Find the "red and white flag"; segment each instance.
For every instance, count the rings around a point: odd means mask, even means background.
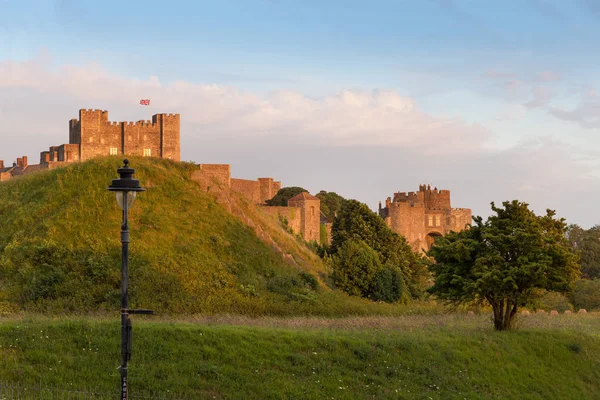
[[[150,105],[150,99],[143,99],[141,100],[140,101],[140,105]]]

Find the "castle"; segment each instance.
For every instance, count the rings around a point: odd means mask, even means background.
[[[107,111],[80,109],[78,119],[69,120],[69,143],[50,147],[48,151],[41,151],[39,164],[29,165],[26,155],[16,160],[12,166],[5,167],[4,161],[0,160],[0,182],[17,176],[44,169],[53,169],[69,163],[83,161],[99,156],[112,155],[156,157],[180,161],[180,114],[154,114],[151,121],[125,122],[109,122]],[[464,230],[471,221],[471,209],[450,207],[450,190],[431,189],[429,185],[421,185],[418,192],[395,193],[393,199],[387,198],[385,208],[379,203],[379,214],[392,230],[404,236],[415,250],[428,250],[435,238],[451,231]],[[321,241],[321,225],[326,226],[327,242],[331,240],[331,221],[321,221],[320,199],[305,192],[290,199],[287,207],[267,207],[266,202],[274,197],[281,187],[281,182],[268,177],[251,180],[232,178],[230,164],[198,164],[191,177],[207,192],[220,193],[226,190],[237,192],[253,203],[260,206],[266,212],[285,219],[293,232],[300,235],[307,241]]]
[[[462,231],[471,223],[472,217],[471,210],[466,208],[451,208],[450,197],[450,190],[431,189],[430,185],[419,185],[419,192],[400,192],[394,194],[393,198],[387,197],[384,208],[379,202],[379,214],[393,231],[403,235],[414,250],[428,250],[434,242],[436,236],[441,236],[453,231]]]
[[[180,162],[180,114],[154,114],[151,121],[125,122],[113,122],[108,120],[108,112],[104,110],[92,110],[80,109],[78,119],[70,119],[69,124],[69,143],[50,147],[48,151],[41,151],[39,164],[30,165],[26,156],[17,159],[12,166],[5,166],[4,161],[0,159],[0,182],[22,175],[43,169],[52,169],[74,162],[84,161],[97,156],[114,155],[154,157],[165,158]],[[199,164],[197,170],[192,175],[192,179],[198,182],[206,192],[215,192],[225,187],[239,193],[252,202],[263,207],[266,212],[277,215],[286,219],[290,228],[306,240],[320,242],[320,199],[305,192],[289,200],[289,207],[267,207],[265,202],[275,196],[282,184],[272,178],[260,178],[253,180],[231,178],[229,164]]]

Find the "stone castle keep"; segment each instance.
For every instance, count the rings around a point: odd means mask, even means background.
[[[114,155],[143,156],[152,156],[180,161],[180,114],[154,114],[151,121],[125,122],[112,122],[108,120],[108,112],[101,110],[90,110],[80,109],[79,114],[79,119],[70,119],[69,124],[69,143],[50,147],[48,151],[41,151],[39,164],[30,165],[26,156],[20,158],[10,167],[5,167],[4,162],[0,159],[0,181],[4,181],[16,176],[42,169],[50,169],[62,166],[66,163],[83,161],[97,156]]]
[[[22,175],[44,169],[52,169],[74,162],[84,161],[94,157],[111,155],[157,157],[180,161],[180,114],[154,114],[151,121],[125,122],[109,122],[107,111],[80,109],[78,119],[69,120],[69,143],[51,147],[46,151],[41,151],[39,164],[30,165],[26,156],[20,157],[10,166],[5,166],[4,161],[0,160],[0,182]],[[471,221],[471,209],[450,207],[450,190],[431,189],[429,185],[421,185],[418,192],[396,193],[385,201],[385,208],[379,203],[379,214],[392,230],[404,236],[415,250],[429,249],[435,238],[451,231],[463,230]],[[287,207],[266,206],[266,202],[274,197],[282,185],[269,176],[252,180],[232,178],[230,164],[199,164],[192,175],[192,179],[198,182],[205,191],[212,193],[222,193],[229,190],[239,193],[251,202],[260,206],[266,212],[285,219],[293,232],[300,235],[307,241],[321,241],[321,224],[325,226],[330,241],[331,222],[321,221],[320,200],[306,192],[289,199]]]
[[[151,121],[125,122],[112,122],[108,120],[108,112],[99,110],[83,110],[79,110],[79,120],[73,119],[69,121],[69,144],[50,147],[49,151],[42,152],[40,156],[40,166],[51,168],[60,163],[78,161],[83,161],[97,156],[110,155],[153,156],[180,161],[180,114],[154,114]]]
[[[471,210],[466,208],[451,208],[450,197],[450,190],[431,189],[430,185],[419,185],[419,192],[403,192],[395,193],[393,198],[387,197],[384,208],[379,203],[379,214],[393,231],[403,235],[415,250],[428,250],[434,241],[436,236],[441,236],[453,231],[462,231],[470,224],[472,219]]]

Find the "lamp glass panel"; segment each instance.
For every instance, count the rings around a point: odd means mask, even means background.
[[[136,196],[136,192],[129,191],[131,192],[127,192],[127,206],[130,210],[134,203]],[[124,209],[124,192],[117,191],[116,194],[117,203],[122,210]]]

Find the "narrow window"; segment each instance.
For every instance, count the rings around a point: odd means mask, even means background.
[[[151,156],[151,149],[144,149],[144,156],[147,157]]]
[[[110,148],[110,155],[118,155],[118,148]]]
[[[436,216],[436,226],[440,226],[441,222],[441,216],[437,215],[439,216]]]
[[[434,224],[433,219],[433,215],[429,215],[428,220],[429,218],[429,226],[433,226]]]

